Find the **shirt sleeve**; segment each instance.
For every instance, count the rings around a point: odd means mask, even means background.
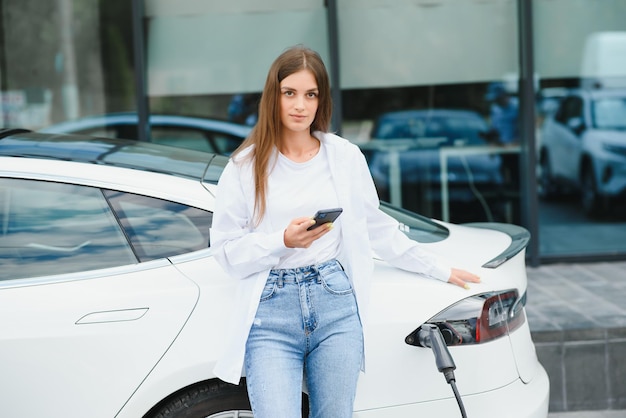
[[[242,279],[271,268],[278,263],[280,257],[293,250],[284,246],[284,230],[267,232],[258,230],[254,227],[251,210],[253,203],[249,202],[244,192],[242,175],[239,164],[231,160],[227,165],[218,183],[215,209],[210,234],[212,252],[218,262],[226,272],[233,277]]]
[[[451,275],[451,268],[447,261],[435,253],[425,248],[422,244],[407,237],[400,229],[398,221],[385,213],[380,208],[380,201],[365,159],[362,155],[358,163],[364,192],[365,208],[367,215],[368,230],[372,249],[383,259],[396,267],[421,274],[432,278],[447,282]]]

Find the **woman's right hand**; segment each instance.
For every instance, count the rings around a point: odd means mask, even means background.
[[[327,223],[309,231],[308,228],[316,222],[310,217],[302,217],[300,218],[293,219],[284,231],[284,242],[286,247],[291,248],[308,248],[316,240],[327,233],[332,229],[333,225],[332,223]]]

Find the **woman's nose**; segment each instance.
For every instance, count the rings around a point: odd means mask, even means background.
[[[302,96],[297,96],[295,102],[295,108],[299,110],[303,110],[304,108],[304,97]]]

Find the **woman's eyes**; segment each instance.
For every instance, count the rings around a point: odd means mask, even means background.
[[[293,91],[288,90],[283,92],[283,94],[287,97],[293,97],[297,94]],[[319,93],[313,92],[307,92],[306,95],[307,98],[317,98],[318,94]]]

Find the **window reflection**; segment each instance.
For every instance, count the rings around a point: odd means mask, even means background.
[[[177,255],[209,247],[209,230],[212,219],[212,213],[177,203],[133,194],[105,190],[105,194],[110,201],[136,252],[141,261],[147,261],[158,258]]]
[[[119,111],[132,110],[135,106],[135,89],[133,76],[132,7],[131,1],[83,1],[61,0],[41,3],[31,0],[3,2],[0,11],[2,22],[0,36],[2,43],[0,55],[0,126],[37,130],[49,125],[90,115]]]
[[[233,124],[254,124],[256,104],[271,60],[286,47],[300,41],[320,52],[330,67],[328,44],[338,41],[343,122],[339,130],[347,138],[362,146],[370,162],[375,149],[368,145],[375,120],[386,113],[407,110],[450,109],[476,112],[493,128],[493,117],[486,96],[491,84],[504,82],[513,96],[517,93],[505,79],[519,72],[518,28],[519,12],[515,2],[481,1],[452,2],[399,0],[391,2],[344,0],[337,2],[339,29],[338,39],[329,39],[327,11],[323,1],[307,0],[287,5],[283,2],[169,2],[146,0],[145,5],[148,71],[147,82],[151,112],[228,120]],[[572,143],[581,142],[591,127],[605,131],[604,136],[618,137],[624,128],[624,103],[615,98],[592,105],[591,120],[585,120],[582,103],[573,101],[553,118],[563,99],[574,89],[611,91],[626,86],[626,2],[612,2],[554,0],[533,2],[534,63],[537,80],[537,148],[523,152],[536,152],[539,201],[538,211],[526,215],[540,218],[541,235],[533,237],[540,242],[542,255],[615,253],[626,251],[624,239],[595,239],[599,227],[624,235],[624,221],[613,199],[608,204],[611,215],[588,217],[582,207],[593,208],[597,200],[594,188],[582,185],[616,184],[625,169],[620,157],[626,154],[624,140],[617,139],[597,147],[613,161],[572,180],[580,161],[575,147],[552,161],[545,148],[546,125],[557,121]],[[135,109],[133,69],[131,2],[61,2],[43,2],[33,9],[33,1],[6,2],[2,10],[4,25],[0,28],[5,50],[0,54],[3,126],[36,129],[76,117]],[[519,221],[519,187],[505,181],[519,171],[504,153],[490,153],[499,162],[504,183],[499,199],[475,199],[450,215],[451,221],[478,220]],[[407,186],[407,181],[381,183],[381,195],[391,200],[398,194],[402,205],[430,216],[442,217],[440,174],[426,168],[426,187]],[[205,142],[181,131],[160,134],[154,129],[155,141],[204,149]],[[406,139],[438,137],[415,125]],[[217,151],[230,154],[235,142],[219,137]],[[101,125],[92,133],[105,136],[127,136]],[[379,155],[381,170],[391,171],[393,157]],[[457,142],[453,144],[430,144],[460,151],[472,144]],[[450,183],[467,174],[450,168]],[[396,143],[384,153],[403,152],[402,143]],[[32,27],[47,28],[45,40]],[[250,43],[261,32],[265,42]],[[495,138],[486,136],[488,148],[495,144]],[[581,233],[594,239],[578,240]],[[565,176],[561,166],[569,166]],[[462,192],[472,192],[468,184]],[[534,202],[522,202],[533,208]]]
[[[385,203],[381,203],[381,209],[399,222],[401,230],[412,239],[424,243],[429,243],[442,241],[449,236],[449,231],[441,225],[429,219],[409,211]]]
[[[443,162],[441,158],[443,148],[456,148],[488,146],[485,138],[488,128],[485,119],[476,112],[461,110],[438,109],[386,112],[376,119],[372,132],[372,140],[361,146],[368,152],[370,169],[381,199],[400,205],[405,208],[428,216],[441,218],[442,205],[451,210],[454,220],[494,219],[503,215],[495,212],[503,181],[500,170],[501,158],[488,152],[467,155],[462,152],[447,157]],[[446,171],[446,181],[447,195],[442,195],[442,170]]]
[[[587,1],[574,8],[561,7],[558,13],[563,22],[584,15],[586,24],[575,31],[576,39],[561,36],[566,32],[571,33],[571,29],[534,25],[544,44],[550,44],[550,38],[556,36],[563,41],[561,48],[569,53],[562,56],[547,55],[548,49],[537,47],[538,61],[537,72],[542,75],[538,97],[537,148],[540,234],[540,251],[543,256],[618,253],[626,251],[624,236],[626,225],[625,209],[626,197],[626,66],[626,26],[622,17],[626,9],[621,3],[603,4]],[[556,11],[537,1],[538,13],[548,18]]]
[[[0,179],[0,220],[1,224],[0,245],[0,280],[7,280],[48,275],[70,273],[137,263],[136,253],[141,262],[185,253],[209,247],[209,232],[212,216],[210,212],[180,204],[163,200],[121,192],[103,191],[96,188],[48,182],[12,179]],[[106,201],[105,194],[116,212],[115,217]],[[120,229],[116,216],[124,227],[125,233]],[[134,248],[129,245],[126,235],[130,240]]]
[[[2,229],[0,237],[0,280],[6,280],[30,277],[83,271],[135,263],[135,258],[104,198],[98,189],[58,183],[8,179],[0,179],[0,208],[2,223]]]
[[[592,104],[593,123],[596,128],[608,130],[622,130],[626,129],[626,92],[623,97],[613,97],[595,100]],[[626,146],[624,142],[623,146]]]

